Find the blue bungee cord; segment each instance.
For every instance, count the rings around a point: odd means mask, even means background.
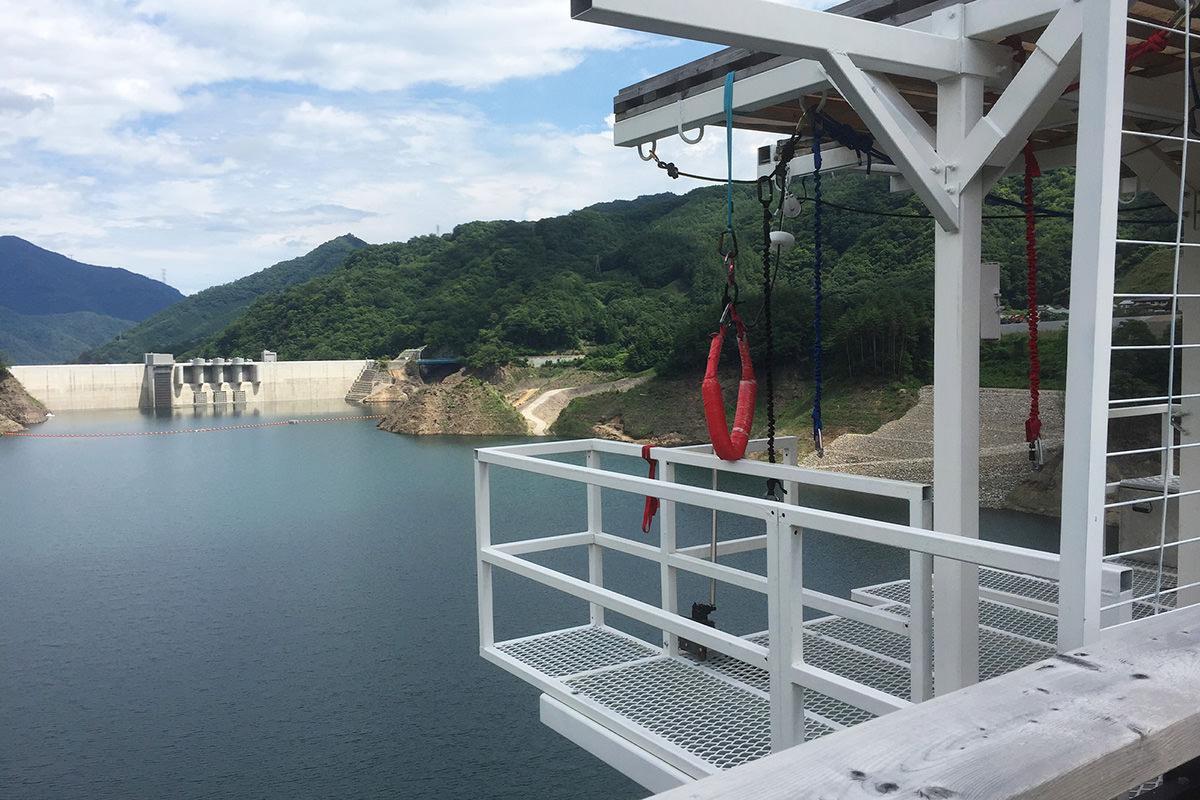
[[[732,233],[733,229],[733,176],[732,153],[733,127],[733,94],[734,72],[730,71],[725,77],[724,90],[724,106],[727,140],[727,226],[726,231]]]

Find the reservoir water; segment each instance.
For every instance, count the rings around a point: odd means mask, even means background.
[[[36,429],[37,433],[149,433],[162,435],[0,439],[0,798],[452,798],[635,798],[645,791],[538,723],[536,691],[478,657],[472,497],[472,449],[493,442],[475,438],[405,437],[379,432],[372,420],[305,421],[365,413],[340,403],[327,407],[261,409],[220,416],[158,416],[127,412],[62,414]],[[874,579],[903,562],[892,554],[812,577],[819,589]],[[508,508],[528,512],[530,500],[503,489],[494,486],[498,529]],[[562,513],[571,501],[541,495],[536,502],[549,517]],[[1046,523],[1024,519],[1004,523],[1044,540]],[[304,423],[173,434],[168,431],[288,421]],[[514,615],[538,620],[546,611],[532,595]],[[829,563],[847,565],[845,557],[831,551]]]

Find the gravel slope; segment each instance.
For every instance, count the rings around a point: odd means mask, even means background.
[[[824,459],[810,453],[801,466],[925,483],[932,483],[933,461],[933,386],[921,388],[918,404],[901,418],[888,423],[872,434],[845,434],[826,445]],[[985,508],[1010,508],[1009,497],[1013,490],[1033,476],[1023,429],[1029,413],[1028,391],[1009,389],[980,389],[980,503]],[[1063,436],[1063,392],[1042,390],[1039,403],[1045,459],[1048,464],[1061,453]]]

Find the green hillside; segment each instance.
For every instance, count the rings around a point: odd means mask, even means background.
[[[182,300],[122,332],[119,337],[84,352],[87,347],[75,349],[74,354],[82,353],[78,360],[85,363],[140,363],[145,352],[164,352],[181,354],[234,321],[256,298],[300,284],[333,270],[353,251],[368,245],[349,233],[323,244],[303,256],[279,263],[238,280],[201,291]]]
[[[131,326],[134,322],[87,311],[38,315],[20,314],[0,306],[0,340],[11,364],[53,364],[66,363],[82,350],[108,340]]]
[[[262,349],[276,350],[282,358],[380,358],[425,343],[437,354],[465,357],[478,366],[495,365],[522,354],[585,348],[592,367],[632,370],[689,371],[702,365],[720,313],[725,270],[716,243],[725,226],[725,187],[715,185],[680,196],[667,194],[602,204],[538,222],[475,222],[458,226],[452,233],[360,249],[331,274],[256,300],[241,318],[196,349],[206,355],[252,356]],[[888,192],[887,178],[844,175],[823,180],[824,357],[827,367],[848,375],[931,376],[933,224],[913,195]],[[774,277],[773,320],[776,358],[807,371],[812,365],[812,318],[813,202],[808,198],[802,216],[783,225],[797,236],[797,247],[784,257]],[[742,247],[737,264],[741,315],[751,327],[751,342],[761,359],[766,328],[763,316],[762,211],[753,187],[738,186],[735,192],[734,226]],[[1001,204],[1019,198],[1020,182],[1011,179],[998,184],[985,228],[983,259],[1002,262],[1002,289],[1007,304],[1023,308],[1025,287],[1024,221],[1020,209]],[[1046,302],[1066,299],[1070,243],[1070,220],[1051,216],[1040,220],[1040,295]],[[1074,174],[1061,170],[1039,179],[1039,206],[1049,213],[1070,211]],[[1142,235],[1162,234],[1152,225],[1130,219]],[[798,194],[812,194],[811,180],[794,185]],[[1123,258],[1122,270],[1140,264],[1136,254]]]

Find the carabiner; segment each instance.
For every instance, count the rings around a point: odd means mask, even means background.
[[[786,492],[783,488],[782,483],[778,478],[768,478],[766,482],[767,488],[764,498],[779,502],[783,502]]]
[[[730,258],[736,256],[738,253],[736,234],[731,228],[728,228],[720,234],[718,241],[718,253],[728,262]],[[725,237],[727,233],[730,237],[731,243],[731,248],[727,251],[725,248]]]
[[[757,180],[757,193],[759,202],[765,207],[769,207],[773,201],[773,183],[771,175],[762,175]],[[766,190],[764,197],[764,185]]]
[[[1042,441],[1040,436],[1028,443],[1029,454],[1028,455],[1033,470],[1041,472],[1044,466],[1044,453]]]

